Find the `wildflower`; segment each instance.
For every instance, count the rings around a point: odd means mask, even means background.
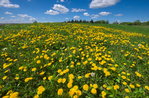
[[[119,85],[114,85],[114,89],[116,90],[119,89]]]
[[[58,88],[57,94],[61,96],[63,93],[63,89],[61,87],[59,90]]]
[[[97,92],[98,91],[94,88],[92,88],[91,91],[92,94],[96,94]]]
[[[33,97],[34,98],[39,98],[39,95],[38,94]]]
[[[83,90],[88,91],[89,87],[86,83],[84,86],[83,84]]]
[[[106,96],[106,92],[104,91],[101,92],[102,97],[105,97]]]
[[[36,63],[39,64],[42,62],[39,60],[38,59]]]
[[[95,73],[92,72],[91,75],[93,78],[95,75]]]
[[[42,71],[42,72],[38,74],[42,75],[46,72]]]
[[[122,76],[121,75],[122,79],[126,79],[126,76]]]
[[[142,86],[140,84],[136,84],[137,88],[138,87]]]
[[[18,94],[19,96],[19,92],[13,92],[15,93],[11,93],[9,98],[19,98]]]
[[[28,77],[27,79],[26,77],[24,81],[27,82],[33,79],[32,77]]]
[[[4,81],[7,77],[8,76],[3,76],[2,80],[3,79]]]
[[[136,87],[132,84],[128,85],[131,87],[129,88],[134,88]]]
[[[98,85],[97,84],[93,84],[93,88],[97,89],[98,87]]]
[[[72,79],[74,79],[74,75],[73,74],[69,74],[69,78]]]
[[[82,77],[83,76],[78,76],[78,79],[81,79]]]
[[[144,88],[148,90],[149,90],[149,86],[145,86]]]
[[[52,76],[50,76],[49,75],[48,80],[50,80],[54,77]]]
[[[135,72],[136,76],[141,77],[143,76],[138,72]]]
[[[72,83],[68,83],[67,86],[69,88],[73,87],[72,86]]]
[[[123,82],[122,81],[123,85],[127,85],[127,82]]]
[[[79,98],[78,95],[74,95],[73,98]]]
[[[62,80],[62,83],[65,83],[66,79],[64,77]]]
[[[36,71],[37,69],[36,68],[32,68],[31,71]]]
[[[37,94],[42,94],[45,90],[46,89],[42,86],[39,86],[37,89]]]
[[[131,91],[127,88],[126,87],[125,92],[129,93]]]
[[[9,98],[9,96],[4,96],[1,98]]]

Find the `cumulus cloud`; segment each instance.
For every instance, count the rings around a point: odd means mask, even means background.
[[[13,4],[8,0],[0,0],[0,7],[13,8],[18,8],[21,7],[17,4]]]
[[[6,19],[4,17],[0,17],[0,20]]]
[[[92,0],[92,2],[90,4],[90,8],[102,8],[114,5],[120,1],[121,0]]]
[[[52,11],[51,9],[46,11],[46,12],[43,13],[45,14],[54,15],[63,14],[69,12],[69,9],[62,5],[58,4],[54,4],[53,8],[52,6]]]
[[[101,16],[97,14],[93,14],[89,16],[93,19],[100,17]]]
[[[90,16],[90,14],[86,12],[82,14],[85,16]]]
[[[3,14],[10,15],[12,15],[12,13],[7,11]]]
[[[78,18],[79,20],[80,16],[74,16],[73,18],[77,20]]]
[[[60,2],[64,2],[64,0],[60,0]]]
[[[44,13],[46,14],[53,15],[58,15],[60,13],[57,11],[52,10],[48,10]]]
[[[112,13],[109,12],[101,12],[98,14],[102,16],[106,16]]]
[[[28,19],[30,21],[35,21],[37,19],[33,17],[28,15],[29,14],[18,14],[19,17]]]
[[[57,11],[61,13],[65,13],[69,12],[69,9],[62,5],[58,4],[54,4],[53,8],[56,12]]]
[[[69,20],[69,18],[66,18],[64,19]]]
[[[123,14],[117,14],[114,16],[123,16]]]
[[[86,9],[82,9],[78,8],[80,9],[74,8],[72,8],[71,12],[82,12],[86,11]]]
[[[14,18],[15,17],[17,16],[10,16]]]

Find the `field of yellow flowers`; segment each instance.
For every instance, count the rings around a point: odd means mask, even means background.
[[[149,36],[139,33],[131,32],[127,32],[120,30],[98,26],[91,26],[83,24],[61,23],[36,23],[38,24],[6,25],[0,27],[0,97],[5,98],[71,98],[138,98],[149,98]]]

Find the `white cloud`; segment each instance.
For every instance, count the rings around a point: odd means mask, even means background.
[[[58,15],[60,13],[57,11],[52,10],[48,10],[44,13],[46,14],[53,15]]]
[[[17,16],[10,16],[14,18],[15,17]]]
[[[60,0],[60,2],[64,2],[64,0]]]
[[[109,12],[101,12],[98,14],[102,16],[106,16],[112,13]]]
[[[86,12],[82,14],[85,16],[90,16],[90,14]]]
[[[12,15],[12,13],[7,11],[3,14],[10,15]]]
[[[114,16],[123,16],[123,14],[117,14]]]
[[[93,14],[90,16],[92,19],[97,18],[101,16],[97,14]]]
[[[90,4],[90,8],[102,8],[114,5],[120,1],[121,0],[92,0],[92,2]]]
[[[80,16],[74,16],[73,18],[77,20],[78,18],[79,20]]]
[[[33,17],[26,14],[18,14],[19,17],[28,19],[30,21],[35,21],[37,19]]]
[[[65,20],[69,20],[69,18],[65,18]]]
[[[6,19],[4,17],[0,17],[0,20]]]
[[[54,4],[53,9],[61,13],[65,13],[69,12],[69,9],[62,5],[58,4]]]
[[[0,0],[0,7],[15,8],[19,8],[20,6],[17,4],[13,4],[8,0]]]
[[[71,12],[82,12],[86,11],[86,9],[82,9],[72,8]]]

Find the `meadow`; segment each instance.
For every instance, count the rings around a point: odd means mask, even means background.
[[[149,32],[147,32],[147,29],[142,29],[146,31],[143,31],[135,29],[129,31],[129,29],[124,30],[123,27],[116,28],[116,26],[93,25],[87,24],[61,23],[37,23],[35,24],[22,24],[4,25],[0,26],[0,93],[0,97],[5,98],[73,98],[149,98]]]

